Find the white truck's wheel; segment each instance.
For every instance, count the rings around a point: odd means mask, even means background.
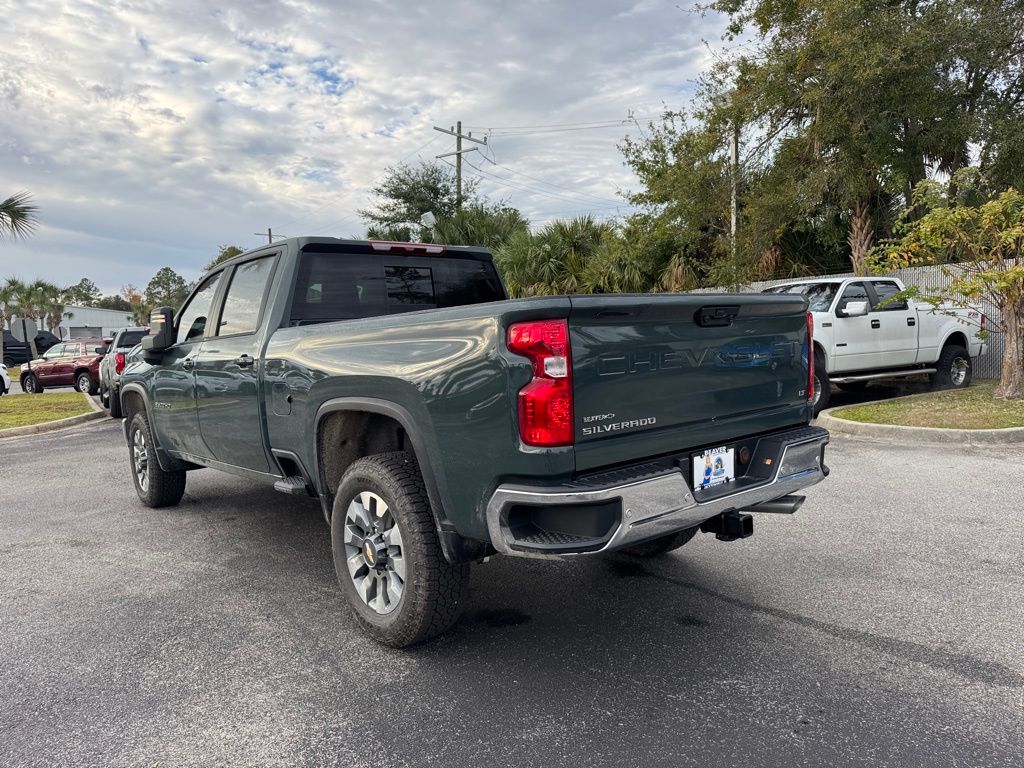
[[[937,372],[931,376],[932,389],[964,388],[970,385],[973,375],[973,365],[968,351],[964,347],[951,345],[944,348],[936,365]]]

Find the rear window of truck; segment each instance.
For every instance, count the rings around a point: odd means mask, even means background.
[[[290,323],[298,325],[377,316],[434,308],[442,308],[504,300],[505,294],[492,261],[467,258],[302,252],[293,298]]]
[[[130,348],[141,342],[142,338],[147,335],[147,331],[126,331],[121,334],[117,341],[117,348],[120,349]]]

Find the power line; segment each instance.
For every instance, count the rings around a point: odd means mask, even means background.
[[[582,198],[588,198],[598,203],[614,203],[619,206],[619,202],[610,198],[606,198],[579,191],[575,189],[553,183],[532,175],[519,171],[485,156],[485,158],[495,166],[512,173],[532,180],[538,183],[557,189],[563,190],[574,194]]]
[[[456,212],[462,209],[462,170],[463,154],[477,150],[476,146],[467,150],[462,150],[462,143],[464,139],[486,147],[487,141],[486,137],[482,140],[471,137],[473,132],[463,135],[462,130],[462,122],[458,121],[455,126],[445,129],[435,125],[434,130],[444,134],[454,136],[456,140],[456,148],[454,152],[437,155],[436,159],[442,159],[449,156],[454,155],[456,159]]]
[[[550,191],[533,188],[525,185],[517,181],[508,179],[486,171],[471,163],[467,160],[466,162],[469,166],[483,175],[499,182],[503,185],[507,187],[532,194],[540,195],[554,199],[569,202],[586,204],[587,201]],[[619,203],[597,205],[596,207],[603,208],[619,207]]]
[[[630,115],[625,118],[614,118],[603,120],[598,120],[563,123],[522,125],[514,126],[490,126],[474,125],[465,127],[481,129],[491,132],[495,131],[544,129],[553,128],[585,127],[590,126],[601,127],[607,125],[616,125],[629,122],[634,120],[653,119],[658,116],[634,116]]]

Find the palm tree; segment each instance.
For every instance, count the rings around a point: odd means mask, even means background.
[[[11,196],[0,203],[0,237],[10,237],[14,239],[26,237],[34,231],[38,223],[37,214],[38,208],[31,201],[31,195],[25,191]]]

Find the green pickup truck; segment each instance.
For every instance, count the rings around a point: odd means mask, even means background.
[[[267,482],[281,492],[319,497],[329,526],[340,588],[359,623],[378,641],[401,647],[435,636],[454,624],[467,599],[469,565],[497,553],[529,557],[571,557],[619,551],[637,557],[653,557],[683,545],[700,529],[726,541],[752,534],[752,512],[793,512],[804,499],[794,493],[824,479],[827,431],[809,426],[813,396],[812,318],[801,295],[620,295],[542,296],[510,301],[489,252],[478,248],[325,238],[292,238],[245,253],[219,265],[203,277],[178,313],[163,307],[153,313],[141,358],[123,371],[120,395],[134,487],[145,505],[161,508],[181,501],[188,471],[208,467]]]

